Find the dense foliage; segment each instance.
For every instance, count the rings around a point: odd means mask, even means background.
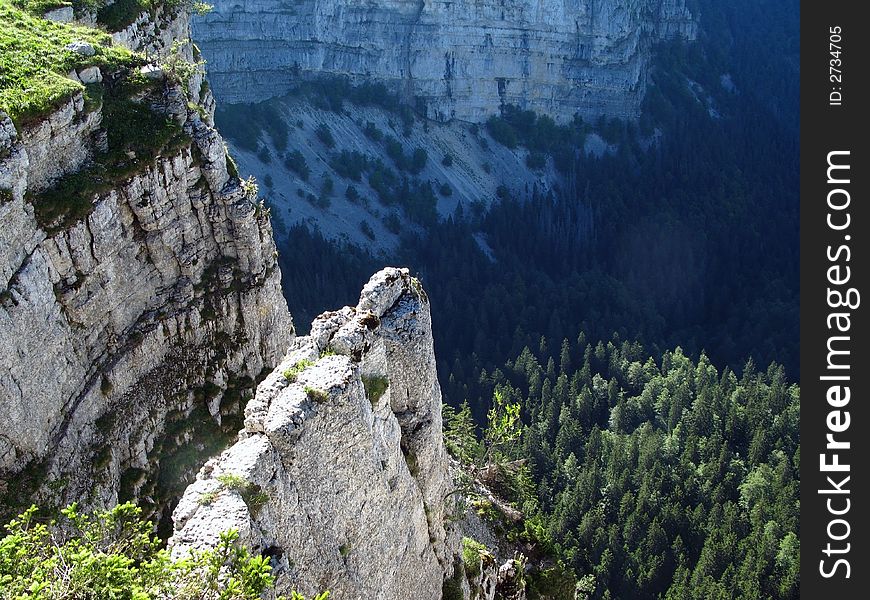
[[[761,373],[750,363],[740,378],[728,368],[719,373],[704,356],[694,363],[679,350],[665,353],[659,364],[647,357],[639,344],[616,341],[591,345],[583,338],[551,349],[545,342],[534,352],[526,348],[501,371],[476,373],[481,386],[493,394],[493,406],[522,406],[522,443],[500,445],[497,461],[525,460],[535,485],[532,491],[515,497],[526,513],[526,520],[584,580],[591,598],[683,599],[797,598],[799,581],[799,389],[786,382],[782,368],[775,365]],[[448,449],[466,463],[481,453],[468,411],[446,411]],[[484,442],[502,427],[504,421],[490,418]]]
[[[32,507],[7,525],[7,535],[0,539],[0,598],[22,600],[45,600],[67,598],[101,598],[147,600],[151,598],[238,600],[256,600],[274,583],[268,559],[261,556],[251,556],[247,549],[236,544],[238,534],[232,531],[222,534],[219,545],[212,551],[193,552],[185,559],[173,561],[152,532],[152,525],[141,520],[141,510],[130,503],[91,515],[81,513],[74,504],[61,511],[63,517],[45,524],[36,517],[36,507]]]

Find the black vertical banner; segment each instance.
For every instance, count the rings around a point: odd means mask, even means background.
[[[866,250],[870,229],[867,113],[870,109],[866,80],[870,66],[868,23],[859,15],[866,3],[838,1],[801,3],[801,190],[800,207],[801,233],[801,597],[854,599],[870,597],[870,536],[866,516],[870,507],[870,471],[867,467],[870,450],[870,364],[865,357],[870,344],[866,313],[870,308],[870,291],[865,284],[870,263]]]

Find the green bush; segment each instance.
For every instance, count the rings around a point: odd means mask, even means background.
[[[368,170],[369,166],[369,160],[367,156],[357,151],[351,151],[343,150],[332,157],[330,164],[339,176],[359,183],[362,179],[362,174]]]
[[[142,12],[151,8],[153,0],[116,0],[115,2],[107,6],[100,8],[97,13],[97,22],[105,27],[109,31],[120,31],[133,23],[138,16]]]
[[[506,147],[512,149],[516,148],[518,144],[518,137],[516,132],[512,126],[504,120],[498,117],[491,117],[487,122],[487,130],[494,139]]]
[[[426,150],[418,146],[413,152],[410,161],[410,171],[415,174],[417,174],[421,172],[425,166],[428,160],[428,154]]]
[[[179,600],[257,599],[275,583],[267,557],[251,555],[247,549],[238,545],[238,533],[232,530],[221,534],[217,548],[205,551],[192,551],[188,557],[174,562],[153,533],[153,524],[141,520],[141,509],[128,503],[93,514],[80,513],[75,503],[64,509],[58,519],[45,522],[36,517],[37,508],[33,506],[6,525],[7,535],[0,539],[0,588],[2,597],[32,600],[54,598],[82,598],[128,600],[172,599]]]
[[[372,122],[368,121],[366,123],[363,131],[366,136],[371,139],[378,142],[382,140],[384,136],[383,132]]]
[[[353,203],[358,203],[360,199],[360,195],[356,188],[352,185],[348,185],[346,189],[345,196],[347,200]]]
[[[481,565],[484,559],[489,553],[487,547],[483,544],[469,537],[462,538],[462,560],[466,573],[469,578],[477,577],[481,571]]]
[[[328,126],[324,124],[320,124],[316,130],[316,134],[319,140],[330,149],[335,146],[335,140]]]
[[[360,223],[360,230],[368,239],[373,240],[376,238],[375,233],[370,224],[367,221],[363,220]]]
[[[385,141],[385,149],[387,154],[394,162],[400,170],[404,170],[406,166],[406,159],[402,144],[395,138],[391,136],[386,136]]]
[[[72,3],[61,0],[13,0],[13,4],[33,15],[39,17],[52,10],[70,5]]]
[[[321,197],[326,198],[330,198],[334,190],[334,180],[328,175],[326,175],[323,180],[321,186]]]
[[[284,163],[288,170],[290,170],[297,174],[303,181],[307,181],[311,171],[303,154],[298,149],[286,156]]]

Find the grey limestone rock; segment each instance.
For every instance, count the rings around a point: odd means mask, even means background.
[[[74,41],[67,45],[66,49],[80,55],[89,57],[94,56],[95,52],[93,45],[88,42],[84,41]]]
[[[84,505],[111,505],[123,495],[160,509],[169,498],[150,498],[161,461],[186,444],[204,450],[203,430],[216,432],[241,418],[242,404],[257,379],[280,361],[295,333],[283,295],[268,213],[244,194],[238,179],[227,174],[225,145],[219,134],[189,106],[178,86],[166,86],[159,106],[151,106],[179,122],[191,140],[138,169],[112,188],[94,187],[88,215],[57,229],[37,219],[31,196],[55,185],[59,178],[85,167],[106,142],[100,107],[87,107],[80,92],[41,121],[16,129],[6,115],[0,114],[0,248],[0,497],[5,510],[13,510],[16,502],[61,505],[74,499]],[[169,34],[164,24],[153,25],[152,51],[169,52],[174,35],[185,35],[189,24],[185,13],[176,13],[166,22],[178,24]],[[82,81],[99,80],[99,70],[84,69],[77,74]],[[182,47],[190,48],[189,38],[181,37]],[[88,52],[87,46],[75,45],[74,51]],[[173,473],[179,483],[188,474]]]
[[[645,89],[651,46],[655,40],[673,38],[693,39],[697,34],[697,16],[690,13],[684,0],[415,0],[303,0],[290,4],[282,0],[215,0],[213,12],[194,22],[194,35],[208,61],[213,85],[220,102],[248,102],[286,93],[302,77],[314,74],[344,75],[359,81],[383,81],[402,96],[420,98],[430,119],[480,121],[497,112],[502,104],[514,104],[565,120],[577,113],[584,117],[636,117]]]
[[[74,21],[74,11],[72,5],[68,6],[62,6],[48,11],[43,15],[45,19],[50,21],[68,23]]]
[[[441,434],[441,394],[436,380],[428,299],[406,269],[388,269],[377,273],[364,288],[358,306],[322,314],[312,325],[312,335],[297,339],[280,365],[259,385],[256,397],[247,404],[245,428],[236,444],[205,465],[174,511],[175,531],[171,544],[174,557],[184,556],[188,549],[211,546],[223,530],[239,529],[243,543],[274,558],[279,594],[294,589],[308,595],[327,588],[339,598],[435,598],[454,564],[445,525],[452,482]],[[381,397],[368,396],[365,382],[375,376],[387,378],[388,386]],[[250,489],[237,491],[220,482],[230,473],[250,483]]]

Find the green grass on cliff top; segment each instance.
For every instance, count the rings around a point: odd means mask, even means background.
[[[96,29],[80,25],[53,23],[22,9],[26,4],[24,0],[0,0],[0,109],[8,113],[18,126],[30,123],[50,113],[76,92],[84,89],[81,84],[68,78],[70,70],[92,65],[115,68],[136,62],[136,56],[125,48],[113,45],[109,35]],[[73,41],[85,41],[91,43],[96,51],[94,56],[84,57],[64,48]]]

